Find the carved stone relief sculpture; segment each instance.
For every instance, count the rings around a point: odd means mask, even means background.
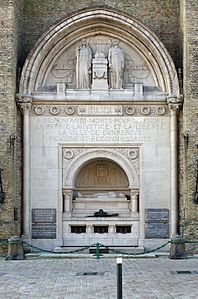
[[[112,89],[123,89],[124,64],[124,53],[123,49],[119,46],[119,42],[117,39],[113,41],[112,45],[109,49],[108,54],[108,60],[105,53],[96,47],[95,57],[93,59],[93,52],[89,46],[87,40],[83,39],[80,47],[76,48],[77,65],[76,69],[77,89],[90,89],[90,77],[92,77],[92,89],[106,89],[109,87]],[[108,86],[108,76],[110,81]]]
[[[114,39],[112,47],[109,49],[109,53],[108,57],[109,63],[110,81],[110,85],[112,89],[122,89],[123,87],[123,80],[124,62],[124,53],[122,49],[119,45],[119,41]]]
[[[90,87],[90,81],[89,77],[91,73],[91,72],[92,52],[85,39],[83,39],[80,47],[76,49],[77,65],[76,69],[77,87],[79,89],[89,89]]]

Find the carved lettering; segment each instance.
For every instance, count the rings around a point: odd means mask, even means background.
[[[65,118],[61,117],[57,118],[47,117],[43,117],[34,121],[33,129],[37,136],[42,135],[42,131],[45,136],[45,142],[49,143],[60,142],[70,142],[81,143],[85,141],[89,143],[100,142],[118,143],[129,142],[131,143],[154,142],[158,139],[158,140],[163,137],[163,141],[166,135],[168,141],[168,119],[160,118],[150,118],[146,119],[142,118],[131,118],[125,117],[121,118],[115,117],[110,118],[108,117],[91,117],[87,118],[83,117],[79,117]]]

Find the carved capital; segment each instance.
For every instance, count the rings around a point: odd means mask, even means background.
[[[32,106],[32,98],[30,97],[24,96],[20,94],[16,94],[16,99],[17,105],[21,110],[24,114],[25,111],[30,111],[30,110]]]
[[[183,103],[183,95],[178,95],[180,96],[168,96],[167,99],[168,106],[169,110],[173,112],[177,112],[181,107]]]

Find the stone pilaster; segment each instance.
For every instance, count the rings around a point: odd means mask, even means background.
[[[64,197],[64,211],[67,215],[67,216],[71,217],[72,205],[72,190],[65,190],[63,191]]]
[[[138,197],[139,193],[137,192],[132,191],[130,192],[131,204],[131,213],[133,214],[138,212]]]
[[[32,101],[30,97],[22,97],[19,95],[17,95],[17,104],[23,114],[23,234],[25,239],[29,239],[30,237],[30,218],[31,220],[30,214],[31,216],[30,209],[30,152],[29,148],[30,144],[30,131],[29,133],[30,127],[29,112],[30,112],[32,105]]]
[[[183,99],[181,96],[171,96],[167,98],[168,107],[170,111],[170,139],[171,171],[171,223],[171,236],[178,233],[178,164],[177,149],[178,137],[177,139],[178,134],[178,130],[177,123],[178,123],[177,116],[178,112],[182,105]]]

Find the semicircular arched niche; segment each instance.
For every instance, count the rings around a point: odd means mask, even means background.
[[[122,172],[123,184],[127,186],[127,188],[139,188],[139,170],[137,170],[132,161],[128,160],[124,155],[118,152],[114,149],[107,149],[103,150],[99,149],[87,149],[86,152],[82,152],[69,162],[65,168],[63,165],[63,189],[75,189],[78,176],[83,170],[86,165],[91,165],[92,162],[97,161],[103,161],[107,162],[112,163],[111,165],[115,167],[116,165],[116,171]],[[97,172],[97,166],[96,169]]]
[[[80,190],[106,190],[123,189],[127,189],[129,185],[128,179],[125,173],[121,167],[115,163],[106,159],[97,159],[88,163],[81,169],[80,170],[76,178],[75,185],[75,189]]]
[[[37,92],[43,91],[56,92],[56,82],[61,81],[65,81],[68,89],[76,89],[76,83],[75,73],[76,63],[76,58],[75,53],[81,42],[82,37],[86,39],[92,51],[93,58],[98,49],[103,51],[107,56],[108,51],[112,44],[113,39],[118,39],[124,51],[125,59],[125,72],[124,70],[125,89],[130,88],[132,83],[143,83],[146,88],[151,91],[154,90],[168,95],[172,94],[179,95],[179,88],[176,70],[172,59],[164,46],[153,32],[146,28],[142,23],[127,15],[113,10],[101,8],[81,11],[53,26],[44,34],[40,38],[26,60],[22,73],[20,87],[20,93],[25,96],[32,95]]]

